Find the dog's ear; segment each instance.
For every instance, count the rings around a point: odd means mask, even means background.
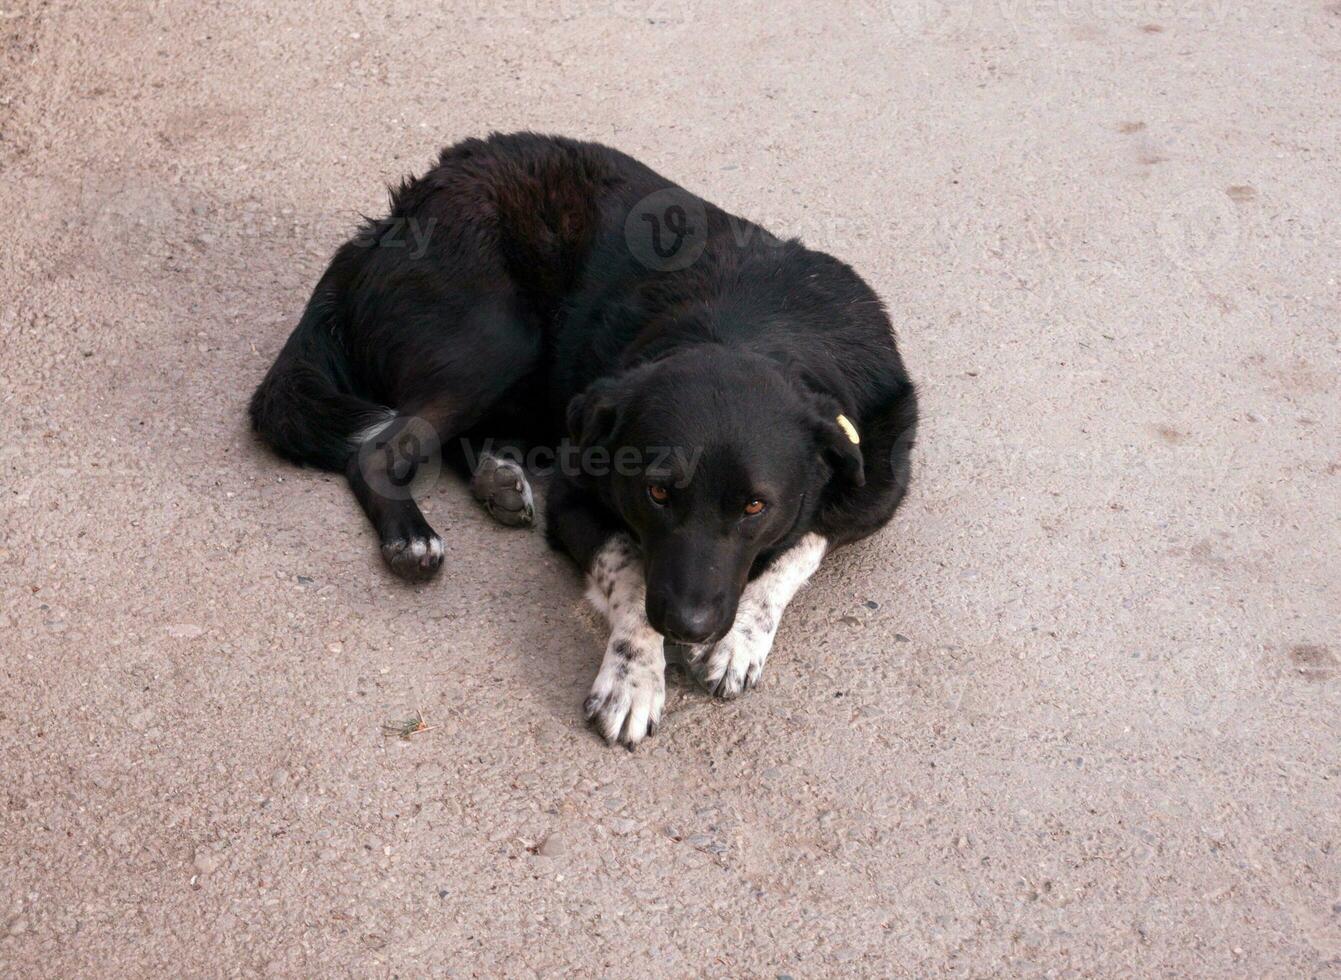
[[[609,444],[618,422],[620,402],[615,384],[609,379],[603,379],[594,383],[583,392],[572,398],[567,407],[567,427],[570,439],[582,449]]]
[[[836,475],[857,487],[865,486],[864,457],[860,446],[861,437],[857,424],[844,413],[844,408],[838,400],[827,392],[826,387],[820,379],[799,364],[793,362],[785,370],[785,375],[800,397],[816,439],[819,454],[830,466]]]
[[[854,424],[847,416],[835,411],[831,417],[821,417],[816,420],[818,437],[822,454],[838,475],[856,487],[865,486],[864,460],[860,445],[860,435]]]

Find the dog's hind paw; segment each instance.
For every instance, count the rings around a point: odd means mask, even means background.
[[[443,540],[435,534],[404,537],[384,542],[381,547],[382,554],[390,569],[400,578],[413,582],[425,581],[433,577],[442,565],[444,554]]]
[[[508,526],[525,527],[534,524],[535,512],[532,490],[523,468],[515,461],[484,454],[470,482],[472,494],[498,522]]]

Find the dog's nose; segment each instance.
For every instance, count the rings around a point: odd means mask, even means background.
[[[676,606],[666,610],[663,633],[672,639],[685,643],[701,643],[707,641],[716,630],[716,609],[709,605],[701,606]]]

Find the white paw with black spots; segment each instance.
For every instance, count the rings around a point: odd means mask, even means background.
[[[774,631],[763,621],[742,611],[735,624],[725,637],[713,645],[693,647],[688,653],[687,668],[708,692],[719,698],[730,700],[755,687],[760,679],[774,640]]]
[[[507,526],[528,527],[534,523],[535,513],[533,493],[523,468],[517,462],[486,454],[481,460],[470,482],[472,494],[495,520]]]
[[[609,744],[619,743],[632,750],[646,737],[655,734],[661,719],[665,698],[664,668],[656,670],[649,661],[661,661],[660,654],[640,648],[640,642],[652,642],[612,636],[600,670],[584,704],[584,713],[587,720]]]
[[[444,549],[442,539],[435,534],[407,536],[386,541],[381,546],[382,555],[387,564],[398,577],[413,582],[427,581],[437,573],[443,563]]]

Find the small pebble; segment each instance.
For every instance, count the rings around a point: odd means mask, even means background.
[[[438,763],[427,762],[415,767],[415,779],[417,784],[421,789],[432,790],[441,789],[446,779],[444,770]]]
[[[686,843],[696,848],[718,856],[727,852],[728,848],[725,844],[706,834],[696,834],[686,838]]]
[[[206,848],[196,848],[193,860],[193,866],[196,872],[202,875],[207,875],[217,870],[221,863],[220,857],[212,851]]]
[[[558,857],[567,854],[567,845],[565,839],[558,833],[549,835],[538,850],[539,854],[546,857]]]
[[[155,711],[151,708],[146,708],[141,711],[131,716],[128,720],[130,727],[136,731],[142,732],[146,730],[155,717]]]

